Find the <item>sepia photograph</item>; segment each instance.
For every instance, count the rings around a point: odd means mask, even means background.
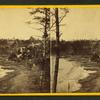
[[[49,13],[49,9],[43,8],[33,8],[35,9],[27,8],[0,8],[0,93],[46,93],[44,92],[49,93],[50,91],[50,48],[49,50],[50,45],[49,26],[50,22]]]
[[[100,92],[100,54],[100,27],[99,29],[100,23],[100,7],[62,7],[61,8],[57,7],[41,7],[37,8],[33,7],[11,8],[2,8],[1,6],[0,11],[0,94],[9,94],[36,93],[67,93],[91,93]]]
[[[50,54],[51,60],[51,67],[49,67],[53,70],[51,71],[52,75],[51,78],[52,92],[61,93],[89,93],[94,92],[92,93],[99,92],[100,92],[100,26],[100,8],[98,7],[99,8],[93,7],[95,8],[90,7],[82,8],[83,7],[77,8],[72,7],[74,8],[69,7],[71,8],[58,8],[52,9],[52,12],[54,12],[55,16],[51,18],[51,24],[53,24],[54,26],[52,30],[50,32],[51,36],[50,41],[51,39],[51,56]],[[52,23],[55,23],[55,26],[54,24]]]

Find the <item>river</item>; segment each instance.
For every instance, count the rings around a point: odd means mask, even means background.
[[[96,73],[96,71],[87,70],[83,69],[87,66],[81,66],[80,62],[77,62],[73,60],[69,60],[69,58],[60,58],[59,61],[59,70],[58,74],[57,87],[57,92],[74,92],[78,90],[82,87],[82,83],[81,85],[79,82],[80,79],[84,79],[88,77],[90,74],[91,73]],[[52,72],[51,77],[52,82],[51,85],[53,82],[54,71],[55,67],[54,69],[55,62],[54,57],[51,57],[51,66],[52,64],[51,68],[52,66],[51,70],[52,68],[51,74]]]
[[[7,75],[8,75],[8,73],[15,71],[13,70],[7,69],[3,69],[4,66],[0,65],[0,78],[2,78]]]

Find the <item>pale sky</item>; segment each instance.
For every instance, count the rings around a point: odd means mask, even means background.
[[[18,8],[13,9],[15,8],[7,8],[9,9],[5,8],[1,8],[3,9],[0,9],[0,38],[16,38],[23,39],[27,39],[31,36],[35,35],[37,36],[41,36],[40,31],[38,31],[32,28],[36,28],[37,24],[35,23],[31,25],[27,24],[26,22],[31,20],[32,19],[32,15],[31,17],[29,13],[31,10],[32,9]]]
[[[65,24],[67,25],[61,28],[62,30],[63,36],[62,34],[62,39],[68,40],[83,39],[100,39],[100,8],[72,8],[74,9],[69,9],[69,13],[68,14],[63,22],[63,23],[67,23]]]
[[[80,39],[100,39],[100,8],[69,8],[69,12],[65,19],[64,19],[63,23],[66,24],[66,25],[60,28],[60,29],[63,34],[61,37],[61,39],[67,40]],[[0,38],[13,38],[13,37],[21,39],[27,39],[31,36],[33,35],[40,36],[42,35],[40,31],[38,30],[32,29],[33,26],[33,28],[37,27],[36,23],[32,24],[34,25],[29,25],[24,22],[31,20],[31,16],[29,14],[30,9],[20,8],[0,8]]]

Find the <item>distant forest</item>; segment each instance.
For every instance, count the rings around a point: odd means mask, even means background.
[[[33,44],[37,43],[41,43],[41,40],[33,38],[34,37],[31,37],[27,40],[13,39],[0,39],[0,55],[5,55],[3,54],[9,55],[13,50],[14,49],[21,47],[26,47],[32,43],[35,43]]]
[[[90,55],[94,53],[92,52],[96,52],[100,50],[100,40],[81,40],[69,41],[61,40],[60,43],[59,47],[60,51],[60,55],[62,56],[73,55]],[[42,41],[43,40],[36,39],[32,37],[31,37],[27,40],[21,40],[17,39],[13,40],[7,39],[0,39],[0,55],[3,54],[10,54],[10,52],[14,49],[12,48],[22,47],[26,47],[32,43],[41,43]],[[55,54],[56,48],[56,42],[57,41],[53,40],[51,42],[51,53],[54,54]]]
[[[100,40],[82,40],[68,41],[63,40],[61,41],[60,42],[60,48],[59,46],[60,52],[60,56],[75,55],[90,55],[94,53],[95,52],[99,51],[100,49]],[[54,39],[51,44],[52,44],[51,48],[52,46],[51,52],[52,50],[52,54],[55,54],[56,48],[56,43]]]

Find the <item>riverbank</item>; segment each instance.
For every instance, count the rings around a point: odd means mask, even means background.
[[[90,55],[86,56],[88,55],[83,56],[81,55],[69,55],[66,57],[61,57],[59,63],[59,68],[58,79],[57,92],[61,92],[59,93],[64,92],[96,92],[96,91],[100,92],[99,84],[100,82],[99,83],[100,79],[100,63],[94,62],[93,63],[90,59]]]
[[[3,76],[5,77],[0,78],[0,93],[31,93],[48,92],[50,91],[46,89],[49,89],[47,88],[46,87],[48,83],[47,84],[46,80],[42,80],[45,79],[43,75],[44,72],[41,70],[40,66],[38,66],[34,64],[33,63],[31,67],[29,66],[29,62],[25,61],[18,62],[14,61],[9,61],[7,58],[7,56],[1,56],[0,59],[0,66],[2,66],[2,69],[7,70],[15,70],[12,72],[8,72],[7,75]],[[42,78],[40,77],[42,74]]]
[[[70,58],[70,60],[74,60],[75,61],[80,62],[81,66],[84,66],[84,69],[88,71],[88,70],[91,71],[97,71],[94,73],[90,73],[88,77],[84,79],[79,80],[80,85],[81,83],[81,88],[78,90],[74,92],[100,92],[100,63],[90,61],[90,56],[78,56],[76,57],[74,56]]]

